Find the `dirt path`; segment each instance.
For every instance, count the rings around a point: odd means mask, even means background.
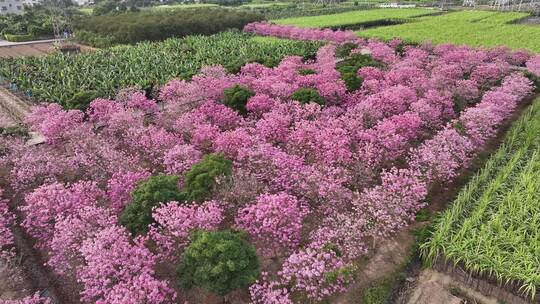
[[[24,233],[19,227],[15,226],[11,228],[15,239],[15,245],[18,254],[16,258],[17,264],[13,266],[12,271],[17,273],[16,277],[20,277],[20,282],[12,282],[13,278],[7,272],[0,272],[0,285],[2,285],[2,293],[0,293],[0,299],[17,299],[22,297],[31,295],[35,292],[39,292],[41,296],[49,297],[54,304],[58,303],[67,303],[60,300],[64,296],[59,296],[58,289],[59,285],[50,274],[42,265],[34,249]]]
[[[31,43],[13,44],[0,46],[0,58],[14,58],[30,56],[44,56],[53,53],[58,52],[54,45],[54,42],[50,41],[44,42],[37,42]],[[96,49],[88,46],[76,44],[80,47],[80,53],[92,52],[98,49]]]
[[[0,299],[15,299],[30,295],[37,291],[42,295],[50,297],[53,303],[67,303],[61,300],[64,296],[59,296],[58,289],[58,283],[44,267],[39,255],[33,247],[31,241],[18,225],[13,225],[12,230],[14,237],[16,251],[17,255],[13,264],[9,265],[0,264]],[[4,87],[0,87],[0,128],[13,127],[23,125],[26,116],[30,110],[32,103],[16,96]],[[9,191],[9,185],[4,177],[8,175],[7,168],[0,168],[0,186],[6,190],[7,195]],[[16,209],[11,210],[21,218]]]
[[[425,269],[420,274],[417,279],[413,284],[415,287],[410,290],[407,301],[401,303],[412,304],[433,304],[431,303],[446,304],[476,303],[479,304],[499,304],[498,300],[494,298],[485,296],[465,285],[455,280],[450,276],[441,273],[431,269]]]
[[[61,284],[56,278],[44,265],[43,260],[36,249],[33,248],[33,243],[29,237],[17,223],[11,227],[14,238],[14,243],[16,251],[16,257],[13,265],[0,265],[0,300],[9,299],[19,299],[22,297],[31,295],[38,291],[43,296],[51,298],[52,304],[77,303],[68,299],[68,296],[62,292]],[[0,168],[0,185],[5,191],[3,196],[11,202],[10,210],[20,219],[21,215],[13,202],[21,199],[12,196],[12,192],[6,177],[9,173],[9,168]]]
[[[7,127],[12,126],[23,123],[25,117],[28,113],[32,104],[29,102],[18,97],[5,88],[0,86],[0,127]]]

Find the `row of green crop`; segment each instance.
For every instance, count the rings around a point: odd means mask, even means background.
[[[436,10],[433,10],[421,8],[409,8],[405,9],[382,9],[360,10],[337,14],[316,16],[300,17],[281,19],[272,21],[278,24],[294,25],[301,27],[310,27],[317,28],[336,27],[380,20],[395,19],[404,19],[437,12]]]
[[[290,18],[304,16],[309,16],[330,15],[343,13],[353,11],[369,9],[375,7],[375,4],[355,1],[357,2],[347,3],[343,2],[335,5],[322,5],[314,3],[291,3],[287,6],[283,5],[277,5],[262,7],[257,7],[249,8],[249,10],[255,11],[264,14],[265,18],[269,20],[275,19]],[[242,9],[248,9],[245,5],[239,8]]]
[[[498,151],[488,161],[485,166],[461,191],[451,207],[435,220],[434,232],[428,243],[422,245],[422,251],[425,258],[430,262],[443,258],[454,263],[462,263],[466,269],[476,274],[492,276],[505,283],[513,282],[519,284],[522,292],[534,298],[540,282],[540,178],[540,115],[540,99],[538,99],[524,115],[512,127]]]
[[[180,39],[171,39],[157,43],[141,43],[134,46],[120,46],[76,56],[57,54],[44,57],[32,57],[0,60],[0,76],[16,84],[18,88],[40,101],[57,102],[67,107],[78,107],[82,93],[89,99],[96,96],[111,96],[120,88],[131,86],[138,86],[149,91],[154,85],[161,85],[173,78],[187,79],[196,74],[202,66],[220,64],[232,72],[236,72],[246,63],[255,61],[270,66],[276,65],[285,55],[296,55],[312,57],[320,45],[319,43],[282,40],[278,41],[254,39],[249,35],[234,31],[230,31],[211,36],[190,36]]]
[[[465,44],[476,47],[484,47],[505,46],[515,49],[527,49],[534,52],[540,52],[540,25],[524,24],[515,23],[520,19],[528,16],[529,14],[513,12],[473,11],[457,11],[434,17],[430,16],[417,18],[412,22],[397,25],[373,28],[357,32],[360,36],[377,38],[386,40],[398,37],[408,41],[420,42],[431,41],[436,44],[448,43],[457,44]]]

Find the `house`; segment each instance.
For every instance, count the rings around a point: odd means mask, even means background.
[[[0,0],[0,15],[13,14],[22,14],[24,11],[25,0]]]
[[[42,0],[22,0],[24,5],[27,6],[33,6],[42,2]]]

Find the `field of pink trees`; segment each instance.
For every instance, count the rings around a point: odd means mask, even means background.
[[[345,59],[336,57],[337,44],[323,46],[314,60],[305,62],[299,57],[287,57],[274,69],[255,63],[245,65],[237,75],[229,74],[220,66],[206,67],[191,81],[171,80],[153,100],[135,89],[123,89],[115,100],[95,99],[86,111],[65,110],[55,103],[36,107],[27,119],[30,128],[46,137],[45,144],[29,146],[20,138],[0,138],[1,167],[9,168],[8,181],[0,207],[0,243],[3,259],[12,258],[10,225],[20,225],[46,259],[46,266],[68,284],[83,303],[184,303],[194,285],[223,296],[239,289],[255,303],[316,303],[344,291],[353,280],[359,259],[381,240],[410,224],[425,205],[430,187],[451,182],[470,162],[524,98],[533,93],[533,83],[522,74],[525,66],[538,69],[539,60],[526,53],[499,49],[483,50],[447,45],[404,46],[398,39],[391,42],[354,40],[355,45]],[[189,270],[192,261],[207,253],[197,254],[193,239],[212,245],[212,237],[198,235],[201,231],[230,232],[242,239],[242,255]],[[212,277],[216,273],[234,272],[239,269],[251,269],[241,282],[229,282],[224,276]],[[351,69],[359,86],[352,88],[342,79],[346,63],[362,62]],[[216,249],[222,256],[236,239],[225,236],[230,242]],[[47,299],[36,297],[16,303],[43,303]],[[21,214],[17,220],[7,206]],[[215,286],[207,282],[209,278],[223,285]],[[257,263],[252,268],[242,258]]]

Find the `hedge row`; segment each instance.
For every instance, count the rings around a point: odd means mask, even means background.
[[[30,41],[35,39],[35,36],[30,34],[16,35],[9,34],[5,34],[4,36],[7,41],[14,42],[21,42]]]
[[[115,44],[131,44],[143,41],[161,41],[173,37],[183,37],[189,35],[209,35],[233,28],[242,29],[247,23],[263,20],[263,16],[259,14],[242,11],[223,9],[206,9],[200,9],[184,10],[129,12],[117,15],[112,15],[94,16],[86,18],[77,26],[77,30],[95,34],[96,36],[106,37]],[[81,41],[86,42],[82,36]],[[86,37],[91,36],[86,33]]]

